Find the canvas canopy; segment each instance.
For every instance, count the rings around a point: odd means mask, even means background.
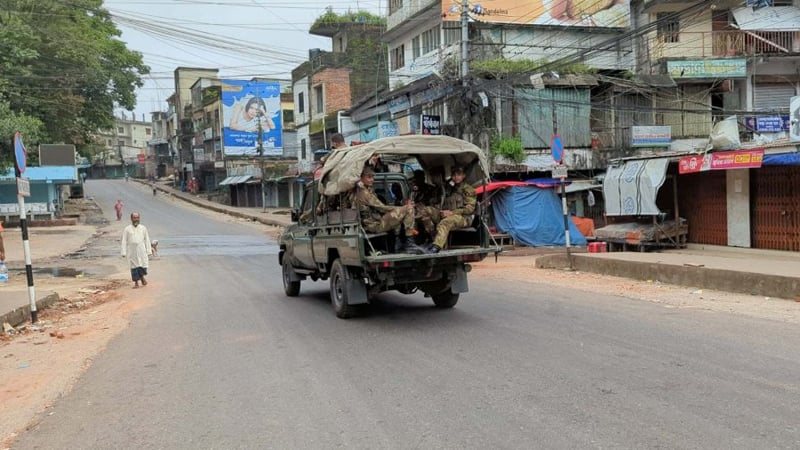
[[[488,181],[489,171],[486,157],[480,148],[468,142],[447,136],[409,135],[383,138],[362,145],[341,149],[331,153],[321,171],[320,191],[323,195],[330,196],[345,192],[353,188],[359,179],[365,163],[374,155],[394,155],[398,157],[414,157],[423,170],[427,172],[439,170],[447,177],[452,166],[459,165],[465,168],[466,182],[473,185],[483,184]]]

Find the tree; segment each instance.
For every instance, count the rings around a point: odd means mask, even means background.
[[[9,109],[20,117],[37,118],[43,126],[41,137],[44,141],[80,144],[88,141],[90,135],[98,130],[111,128],[114,123],[113,111],[115,106],[131,110],[135,107],[135,89],[142,86],[141,76],[150,72],[140,53],[129,50],[119,38],[121,33],[113,22],[108,11],[102,8],[102,0],[77,0],[50,2],[27,0],[0,0],[0,71],[4,76],[0,83],[0,101],[7,102]],[[26,142],[35,142],[28,138]]]

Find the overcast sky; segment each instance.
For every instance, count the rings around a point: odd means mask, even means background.
[[[145,85],[138,92],[137,119],[141,120],[144,113],[149,121],[151,111],[166,111],[166,100],[174,91],[173,72],[178,66],[220,68],[220,77],[241,78],[264,77],[289,78],[291,70],[308,58],[308,50],[312,48],[330,49],[330,39],[311,35],[307,32],[312,22],[330,7],[338,13],[363,9],[378,15],[384,15],[387,0],[106,0],[105,6],[112,14],[129,49],[141,52],[152,73],[145,78]]]

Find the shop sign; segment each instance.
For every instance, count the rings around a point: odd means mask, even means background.
[[[675,60],[667,61],[667,72],[673,78],[681,79],[692,78],[744,78],[747,74],[746,58],[734,58],[732,59],[683,60]]]
[[[760,132],[777,132],[788,131],[790,126],[790,120],[789,115],[782,115],[780,116],[768,116],[760,117],[746,116],[744,119],[745,124],[749,130]]]
[[[421,117],[421,127],[423,135],[441,135],[441,121],[439,115],[426,115],[422,114]]]
[[[744,168],[757,168],[761,167],[764,153],[763,149],[756,149],[754,150],[747,150],[709,153],[704,155],[695,155],[683,157],[679,161],[679,173],[682,174],[694,173],[711,170],[743,169]]]
[[[671,126],[631,126],[632,143],[632,147],[669,147],[671,144]]]

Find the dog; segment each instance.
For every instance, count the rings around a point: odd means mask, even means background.
[[[158,257],[158,245],[159,241],[157,240],[152,240],[151,243],[151,248],[152,256],[154,257]]]

